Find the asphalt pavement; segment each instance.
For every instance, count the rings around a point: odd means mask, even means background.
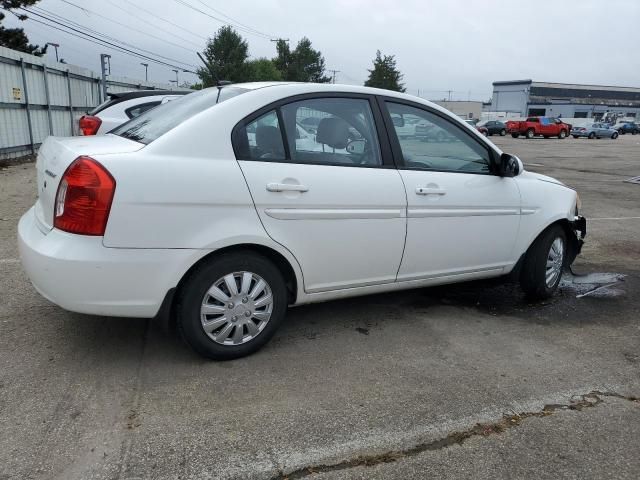
[[[528,169],[556,177],[579,190],[588,222],[588,241],[557,296],[547,302],[527,303],[517,286],[478,282],[350,299],[291,309],[282,328],[264,349],[249,358],[219,363],[202,360],[177,339],[162,333],[148,320],[98,317],[69,313],[43,299],[32,287],[19,264],[15,237],[18,218],[35,202],[35,172],[33,163],[0,168],[0,479],[211,479],[528,478],[640,478],[640,260],[640,186],[622,181],[640,174],[640,136],[625,135],[616,140],[491,138],[503,149],[520,156]],[[615,285],[595,291],[596,286],[611,283]]]

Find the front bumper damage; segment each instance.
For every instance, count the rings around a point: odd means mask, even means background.
[[[575,259],[580,253],[582,249],[587,232],[586,223],[586,218],[580,215],[576,215],[571,223],[570,221],[571,228],[574,234],[569,240],[571,246],[569,259],[568,265],[571,265]]]

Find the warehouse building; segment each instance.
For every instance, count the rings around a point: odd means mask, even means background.
[[[547,116],[571,118],[592,118],[599,119],[606,115],[611,116],[634,118],[640,118],[640,88],[607,86],[538,82],[530,80],[501,81],[493,82],[493,94],[491,104],[488,110],[494,112],[505,112],[508,117],[523,116]]]

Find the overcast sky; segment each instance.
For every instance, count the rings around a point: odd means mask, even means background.
[[[522,2],[513,0],[404,0],[400,2],[385,0],[232,0],[67,0],[90,11],[83,11],[62,0],[41,0],[38,7],[138,47],[190,65],[200,65],[195,51],[203,49],[206,40],[223,24],[180,3],[187,3],[215,17],[226,15],[246,27],[274,37],[288,38],[293,48],[301,36],[307,36],[324,55],[327,68],[340,70],[336,77],[339,83],[362,84],[366,77],[376,50],[395,55],[409,93],[432,99],[446,98],[450,89],[454,99],[489,99],[493,81],[530,78],[541,81],[602,84],[640,87],[640,0],[595,0]],[[169,68],[107,49],[31,21],[21,22],[8,15],[4,24],[22,26],[33,43],[60,43],[59,55],[69,63],[99,71],[99,53],[111,53],[112,75],[144,78],[144,69],[139,62],[149,62],[149,80],[165,83],[176,76]],[[264,36],[239,30],[249,43],[251,57],[275,56],[275,45]],[[197,81],[194,75],[180,72],[180,80]],[[172,26],[157,17],[170,21],[182,28]],[[156,18],[144,12],[140,8],[154,12]]]

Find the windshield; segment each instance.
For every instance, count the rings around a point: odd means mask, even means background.
[[[217,104],[250,90],[234,87],[224,87],[219,89],[208,89],[186,95],[182,98],[166,103],[147,111],[114,129],[110,133],[145,144],[149,144],[191,117]]]

